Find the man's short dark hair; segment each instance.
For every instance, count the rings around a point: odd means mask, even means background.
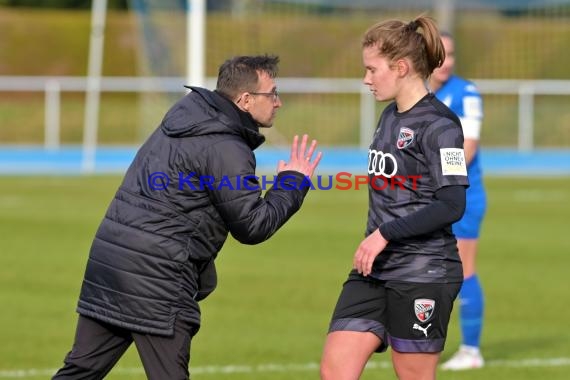
[[[236,56],[226,61],[220,66],[218,76],[216,90],[231,99],[235,99],[237,95],[243,92],[253,92],[257,90],[259,72],[265,72],[272,78],[276,77],[278,69],[279,57],[274,55],[261,55],[259,56]]]

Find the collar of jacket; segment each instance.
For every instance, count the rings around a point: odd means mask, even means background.
[[[217,91],[211,91],[204,88],[192,86],[184,86],[198,93],[209,105],[220,111],[220,120],[225,124],[234,129],[236,125],[240,126],[238,132],[245,140],[250,148],[253,150],[260,146],[265,141],[265,137],[260,133],[258,123],[252,118],[251,114],[240,109],[237,105]]]

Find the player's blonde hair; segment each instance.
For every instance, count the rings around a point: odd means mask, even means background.
[[[398,20],[390,20],[377,23],[370,27],[365,33],[362,42],[362,47],[377,47],[379,55],[386,57],[393,62],[405,58],[409,59],[415,71],[422,76],[426,80],[436,68],[441,66],[445,58],[445,53],[438,28],[435,21],[431,18],[423,15],[421,15],[408,23]],[[421,32],[417,31],[421,28]]]

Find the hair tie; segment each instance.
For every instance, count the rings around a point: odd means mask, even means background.
[[[414,32],[418,29],[419,25],[420,24],[416,21],[418,20],[414,20],[410,22],[409,22],[407,26],[408,29]]]

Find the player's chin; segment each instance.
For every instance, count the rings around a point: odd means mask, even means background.
[[[376,100],[380,102],[386,101],[392,99],[388,97],[381,94],[377,92],[375,92],[374,95]]]
[[[442,69],[438,76],[440,82],[446,82],[451,77],[452,73],[453,72],[449,69]]]

